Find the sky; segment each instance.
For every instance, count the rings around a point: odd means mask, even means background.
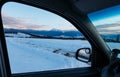
[[[95,26],[103,24],[107,24],[120,21],[120,5],[119,5],[105,9],[95,12],[88,14],[88,16],[92,22],[93,22]]]
[[[9,2],[5,4],[4,4],[2,8],[2,19],[4,24],[4,28],[8,28],[23,29],[27,29],[42,30],[60,29],[63,30],[75,30],[75,26],[74,28],[73,25],[69,22],[63,18],[57,15],[47,11],[40,9],[30,6],[18,3],[13,2]]]
[[[119,5],[105,9],[95,12],[88,14],[88,16],[94,25],[101,34],[120,34],[120,5]]]
[[[30,6],[18,3],[12,2],[7,2],[9,3],[4,4],[2,8],[2,18],[4,26],[4,28],[10,28],[21,29],[25,29],[42,30],[50,30],[54,29],[65,30],[77,30],[72,24],[63,18],[57,15],[47,11]],[[97,28],[100,33],[104,33],[108,34],[119,33],[120,35],[120,5],[119,5],[112,7],[95,12],[88,14],[88,16],[92,22],[95,27]]]

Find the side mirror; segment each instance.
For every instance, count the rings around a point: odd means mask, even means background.
[[[114,59],[119,58],[120,60],[120,50],[118,49],[113,49],[112,52],[112,56],[111,60],[116,60]]]
[[[81,48],[79,49],[78,49],[75,56],[77,60],[90,64],[88,63],[91,63],[90,59],[91,61],[91,54],[92,52],[90,48]]]

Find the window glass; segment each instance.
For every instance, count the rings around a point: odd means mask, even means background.
[[[99,32],[102,37],[111,49],[111,50],[116,49],[120,49],[120,5],[116,5],[118,6],[115,6],[105,9],[95,12],[88,14],[88,18],[89,17],[91,21]]]
[[[77,30],[72,24],[63,18],[57,15],[47,11],[29,6],[13,2],[9,2],[5,4],[2,9],[2,16],[3,24],[7,46],[8,53],[10,64],[11,69],[12,73],[18,73],[29,72],[42,71],[55,70],[73,68],[85,67],[89,67],[92,65],[76,60],[75,58],[75,54],[78,49],[86,47],[91,48],[91,46],[87,40],[85,38],[82,33]]]

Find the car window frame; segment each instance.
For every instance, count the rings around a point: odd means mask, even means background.
[[[47,13],[48,12],[49,13],[49,12],[52,13],[53,15],[55,15],[55,16],[60,16],[56,14],[49,11],[39,8],[41,10],[45,11]],[[53,68],[53,70],[50,69],[50,70],[49,69],[48,70],[46,69],[46,70],[43,70],[43,71],[54,71],[54,70],[61,70],[61,69],[57,69],[56,68],[55,69]],[[61,68],[66,70],[66,69],[72,69],[73,68],[74,69],[74,67]],[[22,4],[17,2],[12,2],[17,4]],[[75,28],[76,30],[75,31],[79,31],[81,33],[77,28]],[[65,21],[68,21],[68,23],[70,23],[71,24],[68,20],[65,19]],[[90,65],[91,68],[91,63],[88,63],[88,65]],[[7,44],[7,41],[5,36],[6,44]],[[78,67],[78,68],[83,68],[84,66],[83,67]],[[20,73],[24,73],[24,71],[23,72],[21,71]],[[7,50],[9,49],[9,47],[7,47]],[[9,5],[9,2],[7,2],[8,5]],[[89,43],[88,45],[92,46]],[[83,63],[86,63],[87,64],[87,62],[83,62]],[[32,71],[28,71],[28,72],[32,72]],[[73,27],[75,26],[72,24]],[[4,25],[3,25],[3,28],[4,28]],[[9,57],[9,60],[10,60],[10,57]],[[10,67],[12,68],[10,64]],[[11,72],[12,72],[12,69],[11,69]],[[14,75],[16,72],[15,73],[13,72]],[[27,5],[28,7],[29,5]],[[4,18],[2,18],[4,20]],[[4,21],[2,21],[4,23]],[[86,40],[88,42],[88,40]],[[75,68],[77,68],[76,66]],[[27,73],[26,71],[25,73]],[[4,35],[5,35],[5,32]],[[64,18],[62,17],[64,19]],[[74,37],[73,38],[74,39]],[[92,48],[91,49],[92,50]],[[33,71],[34,72],[34,70]],[[36,71],[36,72],[38,72]],[[5,3],[6,4],[6,3]],[[4,6],[4,5],[3,5]],[[22,6],[22,5],[21,5]],[[23,5],[24,6],[24,5]],[[4,8],[3,8],[4,9]],[[37,8],[38,9],[38,8]],[[3,14],[2,14],[3,15]],[[50,36],[51,37],[51,36]],[[66,40],[67,41],[67,40]],[[8,52],[9,53],[9,52]],[[9,55],[9,54],[8,54]],[[65,55],[65,54],[64,54]],[[77,59],[76,59],[77,60]],[[81,61],[82,62],[82,61]],[[86,67],[86,66],[85,66]],[[89,67],[89,66],[88,66]],[[42,72],[42,71],[41,71]]]
[[[75,26],[77,22],[75,20],[70,19],[64,16],[64,15],[62,15],[54,11],[48,9],[43,7],[41,7],[41,9],[43,9],[51,12],[57,14],[57,15],[61,16],[70,22],[70,23],[72,23],[77,29],[83,33],[83,35],[85,35],[86,36],[87,34],[84,34],[84,32],[83,31],[81,31],[81,29],[79,29],[77,26]],[[6,43],[5,43],[5,38],[4,38],[3,28],[2,28],[2,31],[1,31],[3,35],[2,35],[2,39],[1,39],[2,40],[2,44],[4,44],[5,45],[5,47],[1,47],[4,48],[3,50],[1,50],[3,52],[4,49],[5,53],[2,54],[7,55],[7,50],[6,50]],[[11,67],[9,66],[9,60],[8,60],[8,57],[6,56],[6,58],[5,58],[6,60],[4,60],[8,65],[6,65],[5,67],[8,67],[8,69],[6,70],[6,73],[9,75],[11,72],[9,68]],[[15,0],[15,2],[22,3],[22,4],[30,5],[31,6],[32,5],[24,2],[20,2]],[[91,68],[93,68],[97,66],[93,62]],[[3,5],[5,3],[9,1],[3,1],[3,3],[0,4]],[[93,47],[93,45],[91,45],[93,50],[93,52],[95,48]],[[91,44],[91,42],[88,39],[89,43]],[[33,5],[32,6],[37,7],[37,6]],[[95,60],[95,58],[94,59],[92,58],[92,60]],[[14,0],[10,0],[10,1],[14,1]],[[1,21],[1,24],[2,24],[2,21]],[[95,53],[92,54],[95,55]],[[85,16],[85,17],[87,17]],[[40,8],[40,7],[39,8]],[[84,18],[84,17],[83,17]],[[89,38],[88,38],[89,39]]]

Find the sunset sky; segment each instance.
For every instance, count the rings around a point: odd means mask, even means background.
[[[29,6],[22,4],[13,2],[9,2],[5,4],[2,9],[2,16],[4,24],[4,27],[7,28],[11,28],[26,29],[32,29],[39,30],[43,29],[46,30],[55,29],[70,30],[74,30],[75,28],[74,29],[73,25],[63,18],[57,15],[47,11],[40,9],[30,6]]]

